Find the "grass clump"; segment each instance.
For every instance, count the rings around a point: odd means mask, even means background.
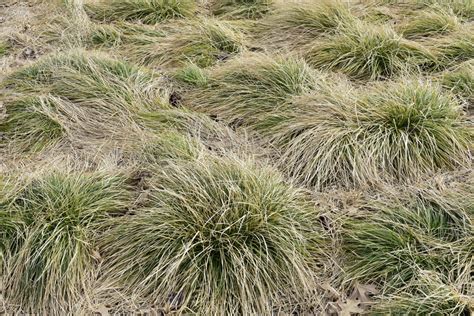
[[[309,43],[322,34],[332,33],[336,32],[339,26],[352,24],[356,19],[346,4],[339,1],[320,1],[308,3],[296,4],[285,5],[277,9],[275,13],[269,16],[262,23],[262,40],[272,47],[275,46],[284,48],[288,46],[292,49],[300,49],[300,46]]]
[[[281,162],[282,167],[305,184],[313,185],[319,188],[334,184],[351,186],[389,178],[403,181],[413,179],[423,174],[467,165],[470,158],[469,146],[472,135],[463,119],[458,102],[448,94],[444,94],[439,87],[433,84],[407,81],[375,86],[372,91],[357,98],[326,98],[322,100],[317,94],[296,99],[292,105],[294,110],[281,123],[266,131],[282,151]]]
[[[10,145],[21,151],[31,150],[32,151],[38,151],[56,143],[64,136],[65,130],[61,123],[56,116],[56,110],[57,100],[51,97],[26,97],[19,98],[6,102],[6,112],[7,116],[4,120],[0,120],[0,132],[4,134],[6,140],[10,142]]]
[[[139,161],[146,167],[152,169],[168,163],[168,162],[181,160],[188,161],[192,161],[198,159],[205,150],[203,143],[196,138],[185,134],[178,130],[169,129],[160,133],[159,137],[151,138],[146,138],[144,142],[139,144],[138,148],[134,153]]]
[[[449,67],[454,66],[466,60],[474,59],[474,27],[470,26],[465,26],[457,31],[442,37],[433,39],[427,42],[427,44],[433,51],[441,67]]]
[[[208,74],[200,67],[196,65],[191,63],[182,68],[177,71],[175,75],[175,79],[186,84],[193,86],[200,87],[204,87],[208,84],[209,78]]]
[[[420,275],[416,281],[411,282],[405,290],[398,293],[385,296],[371,311],[373,315],[429,315],[433,314],[448,315],[468,315],[470,310],[474,307],[470,299],[469,295],[461,293],[457,284],[444,284],[441,276],[434,272],[420,271]]]
[[[385,295],[374,309],[375,315],[396,314],[426,314],[459,315],[473,306],[469,300],[469,289],[471,281],[473,242],[472,238],[473,226],[471,215],[473,202],[472,192],[466,191],[455,199],[449,196],[450,189],[426,191],[411,187],[411,192],[398,192],[385,193],[382,198],[368,203],[359,212],[348,215],[343,226],[343,246],[347,255],[347,278],[352,281],[370,282],[383,289]]]
[[[471,0],[409,0],[405,1],[393,0],[377,0],[376,3],[381,4],[386,4],[397,7],[397,6],[404,10],[401,12],[407,12],[408,14],[414,10],[417,10],[431,8],[441,8],[448,11],[452,11],[456,15],[459,17],[469,21],[474,17],[474,2]]]
[[[92,47],[97,47],[101,48],[108,47],[117,47],[121,44],[122,40],[123,34],[120,29],[112,25],[105,24],[101,25],[96,25],[90,33],[90,38],[89,40]]]
[[[211,5],[211,10],[214,15],[220,16],[226,18],[232,18],[257,19],[262,17],[269,12],[271,8],[272,0],[216,0]]]
[[[8,274],[5,281],[5,292],[8,302],[21,306],[25,312],[44,313],[58,315],[73,312],[71,309],[90,288],[90,283],[93,279],[94,267],[98,254],[94,244],[98,224],[109,218],[112,214],[122,212],[130,199],[124,177],[115,175],[93,174],[53,171],[33,179],[22,188],[7,206],[8,211],[18,216],[27,228],[23,234],[17,236],[18,247],[8,261]]]
[[[354,278],[362,280],[383,281],[384,286],[392,290],[403,287],[408,284],[410,280],[417,277],[419,270],[430,270],[445,273],[445,279],[452,277],[461,277],[457,274],[467,273],[463,269],[470,266],[469,250],[472,250],[472,241],[469,243],[469,236],[472,232],[472,224],[466,214],[457,214],[441,209],[439,205],[424,204],[422,200],[413,205],[396,207],[389,205],[378,206],[372,214],[351,219],[346,223],[345,244],[349,253],[355,256],[351,261],[350,274]],[[452,267],[457,267],[459,271],[453,271]]]
[[[194,0],[107,0],[95,4],[91,3],[85,6],[86,12],[93,18],[97,20],[108,21],[114,21],[119,20],[139,22],[146,24],[156,24],[171,19],[179,19],[192,16],[195,12],[196,8],[196,4]]]
[[[211,19],[202,19],[194,22],[178,23],[172,28],[165,30],[166,36],[157,37],[153,40],[147,39],[142,41],[142,35],[138,33],[139,39],[132,35],[128,39],[128,43],[124,48],[127,56],[133,56],[133,60],[143,64],[164,67],[179,67],[191,62],[201,67],[211,66],[220,60],[224,60],[244,50],[245,46],[244,36],[238,27],[228,22]]]
[[[180,312],[190,312],[200,314],[269,314],[282,295],[292,298],[302,295],[311,288],[313,273],[310,268],[310,263],[313,259],[309,253],[310,242],[315,236],[313,225],[314,210],[307,203],[301,191],[285,184],[280,176],[274,170],[255,166],[250,163],[225,159],[221,160],[211,158],[204,161],[185,164],[172,164],[155,175],[156,186],[152,190],[148,208],[113,223],[101,242],[103,251],[107,258],[106,269],[108,277],[119,280],[130,291],[147,297],[155,303],[169,304]]]
[[[435,36],[441,34],[446,34],[458,30],[460,26],[460,23],[457,17],[449,12],[441,9],[436,10],[432,9],[433,10],[426,10],[414,15],[405,23],[400,26],[399,30],[403,35],[404,37],[412,39],[414,38]]]
[[[468,61],[461,64],[453,69],[448,71],[441,75],[441,84],[446,88],[452,91],[456,95],[460,96],[472,103],[474,102],[474,61]]]
[[[391,77],[406,69],[422,67],[433,62],[434,58],[429,51],[419,44],[402,38],[390,26],[372,25],[363,22],[359,22],[350,26],[341,28],[338,34],[319,40],[311,44],[305,55],[308,62],[315,67],[341,72],[356,79],[378,79]]]
[[[130,112],[149,109],[154,109],[167,104],[166,95],[166,88],[159,76],[154,73],[122,61],[117,60],[98,54],[93,54],[80,51],[73,51],[45,57],[34,64],[14,72],[4,80],[3,85],[16,92],[23,92],[49,94],[66,99],[75,103],[88,106],[95,106],[102,105],[104,109],[121,110]]]
[[[224,119],[231,123],[246,124],[252,121],[256,126],[258,121],[263,118],[262,114],[270,112],[277,108],[293,95],[299,95],[311,89],[315,83],[315,72],[303,61],[298,59],[279,56],[275,58],[261,54],[244,55],[237,60],[227,63],[213,72],[206,87],[195,91],[189,98],[192,102],[191,106]]]

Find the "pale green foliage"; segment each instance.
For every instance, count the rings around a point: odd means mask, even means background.
[[[7,119],[0,121],[0,129],[7,141],[11,141],[10,145],[21,151],[29,150],[38,151],[49,145],[54,144],[62,138],[65,132],[64,128],[58,120],[56,116],[56,112],[57,100],[50,97],[25,97],[6,102]]]
[[[445,94],[435,85],[405,80],[390,84],[380,84],[357,98],[351,97],[340,97],[336,91],[328,97],[322,97],[317,94],[296,99],[293,105],[293,110],[283,122],[266,131],[276,145],[282,150],[280,165],[289,173],[304,183],[321,187],[328,185],[339,184],[347,185],[369,183],[381,178],[395,178],[399,180],[408,180],[432,171],[450,169],[460,166],[467,166],[470,155],[469,146],[472,135],[462,117],[459,106],[450,94]]]
[[[363,22],[359,22],[352,25],[341,28],[337,34],[316,41],[308,47],[305,57],[310,64],[319,68],[338,71],[357,79],[377,79],[391,77],[407,69],[416,69],[432,63],[434,58],[429,51],[419,44],[402,38],[390,26],[372,25]]]
[[[368,201],[359,212],[348,214],[343,226],[343,246],[348,255],[346,272],[348,279],[363,282],[370,281],[381,286],[385,295],[380,305],[375,307],[374,314],[439,314],[460,315],[466,309],[473,306],[469,301],[469,291],[473,261],[472,256],[474,249],[472,214],[473,200],[472,185],[456,192],[447,188],[439,190],[424,190],[411,187],[409,191],[383,192],[383,197],[376,201]]]
[[[473,306],[472,299],[469,295],[461,293],[463,284],[444,284],[442,280],[443,276],[433,271],[419,271],[419,277],[411,282],[404,290],[394,294],[386,295],[379,304],[375,305],[371,313],[374,315],[428,315],[432,314],[453,315],[457,315],[461,316],[469,313],[468,310],[472,310]]]
[[[467,61],[441,75],[441,84],[446,88],[450,90],[455,94],[464,98],[471,102],[474,102],[474,61]]]
[[[211,10],[213,14],[227,18],[239,18],[256,19],[260,18],[269,12],[271,8],[272,0],[214,0],[211,5]]]
[[[20,220],[15,215],[10,212],[7,207],[9,198],[13,191],[12,184],[12,180],[0,173],[0,277],[2,277],[4,273],[4,261],[10,254],[10,249],[13,247],[12,242],[16,233],[22,229],[22,224]]]
[[[261,54],[247,55],[228,63],[211,74],[207,86],[192,93],[189,97],[191,106],[213,114],[232,123],[247,124],[250,117],[254,125],[259,120],[264,118],[260,115],[278,108],[286,100],[292,96],[302,94],[315,85],[315,75],[313,70],[302,60],[280,56],[274,58]]]
[[[249,162],[208,157],[204,162],[172,164],[156,173],[154,181],[157,185],[153,187],[146,209],[115,221],[102,239],[101,244],[106,259],[105,268],[107,278],[118,281],[131,292],[147,296],[155,303],[162,304],[167,302],[181,311],[202,314],[232,315],[237,314],[267,314],[271,312],[272,304],[276,304],[281,294],[291,298],[298,298],[312,288],[313,273],[309,265],[313,259],[308,247],[315,247],[317,241],[313,223],[315,212],[307,202],[302,192],[284,183],[280,175],[271,169],[258,167]]]
[[[32,8],[19,3],[0,9],[7,12],[6,32],[20,27],[0,43],[0,205],[0,313],[55,315],[129,314],[143,313],[219,315],[355,314],[360,312],[377,315],[466,315],[472,310],[473,216],[472,130],[473,60],[473,0],[340,1],[322,0],[56,0],[35,2]],[[380,294],[356,303],[349,292],[373,287]]]
[[[427,44],[433,51],[441,67],[449,67],[470,59],[474,59],[474,27],[472,26],[466,25],[457,31],[442,37],[435,38],[427,42]]]
[[[193,0],[106,0],[98,3],[86,5],[85,8],[88,14],[95,19],[100,20],[112,21],[116,20],[139,21],[148,24],[153,24],[165,21],[165,20],[188,17],[193,15],[196,9],[196,2]]]
[[[165,29],[163,37],[161,34],[151,34],[146,36],[142,35],[138,29],[133,31],[132,35],[125,35],[125,41],[124,51],[129,58],[143,64],[169,67],[182,66],[190,61],[201,67],[206,67],[214,64],[219,60],[225,59],[244,50],[245,44],[244,36],[239,27],[228,22],[208,18],[204,18],[196,21],[176,22],[173,28]]]
[[[433,9],[422,11],[410,17],[408,21],[400,26],[399,29],[405,38],[413,38],[433,36],[441,34],[446,34],[456,30],[460,27],[460,23],[457,17],[453,15],[448,11],[440,9]]]
[[[143,143],[139,144],[138,148],[134,153],[143,165],[148,168],[155,168],[167,163],[168,161],[181,160],[193,160],[200,157],[201,153],[205,151],[203,144],[196,138],[184,135],[178,131],[169,129],[160,133],[160,137],[148,139]]]
[[[0,40],[0,57],[7,55],[8,52],[10,48],[10,45],[5,41]]]
[[[98,174],[75,173],[55,171],[33,179],[20,190],[6,206],[7,211],[20,219],[27,228],[13,236],[11,255],[7,260],[7,272],[5,286],[5,293],[9,301],[20,305],[27,312],[42,312],[50,314],[61,315],[71,311],[70,309],[85,292],[89,290],[96,258],[94,243],[97,225],[115,213],[124,211],[130,197],[123,177]]]
[[[120,47],[120,45],[140,45],[151,44],[166,36],[166,32],[158,27],[153,26],[129,23],[130,22],[117,22],[113,24],[96,24],[90,34],[89,45],[96,48],[113,47]],[[124,57],[130,58],[134,56],[125,56]]]
[[[398,5],[406,10],[411,12],[414,10],[421,9],[429,7],[442,8],[446,10],[451,10],[458,16],[467,20],[471,20],[474,16],[474,1],[470,0],[406,0],[402,1],[398,0],[374,0],[380,4],[391,4],[396,6]]]
[[[356,18],[346,4],[340,1],[324,1],[285,4],[278,8],[274,14],[270,15],[262,21],[262,32],[261,36],[263,41],[267,41],[272,46],[276,45],[280,47],[290,46],[293,48],[298,49],[300,45],[309,43],[317,36],[327,33],[334,33],[342,25],[350,25],[356,22]]]
[[[178,70],[175,76],[177,80],[193,86],[204,87],[207,85],[209,80],[208,75],[203,69],[196,65],[191,63]]]
[[[31,65],[10,74],[5,80],[3,84],[16,92],[27,92],[44,94],[48,93],[82,105],[93,106],[100,104],[105,105],[104,109],[119,109],[125,111],[136,111],[157,108],[166,104],[166,87],[158,75],[152,72],[112,58],[97,54],[80,51],[73,51],[65,53],[48,56]]]

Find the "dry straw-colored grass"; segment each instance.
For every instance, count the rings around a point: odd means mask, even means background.
[[[212,314],[269,314],[274,306],[278,306],[281,295],[294,301],[312,291],[314,274],[312,266],[314,247],[318,246],[319,237],[312,224],[317,213],[307,201],[303,192],[286,184],[278,173],[271,169],[254,166],[251,162],[207,157],[205,161],[170,165],[155,174],[147,207],[131,216],[120,218],[110,223],[110,229],[100,241],[105,257],[105,277],[121,284],[130,292],[148,297],[151,302],[160,305],[168,304],[185,313]]]
[[[464,0],[354,1],[180,0],[61,0],[33,5],[39,14],[32,14],[22,2],[0,7],[6,27],[0,34],[0,165],[0,314],[90,315],[95,314],[169,314],[254,315],[288,314],[465,315],[472,313],[473,194],[472,162],[473,2]],[[375,297],[359,292],[369,288]]]
[[[90,289],[90,284],[98,258],[95,242],[97,231],[97,225],[115,213],[126,210],[130,196],[123,176],[64,172],[56,171],[29,180],[18,192],[7,199],[2,208],[9,218],[10,222],[14,221],[15,229],[7,231],[7,257],[4,269],[5,293],[8,300],[19,305],[25,313],[38,312],[58,315],[71,312],[73,307]]]

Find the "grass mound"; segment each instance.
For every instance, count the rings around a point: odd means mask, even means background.
[[[228,63],[212,72],[205,88],[198,89],[188,97],[191,106],[208,113],[215,115],[232,123],[241,124],[252,123],[257,125],[254,120],[264,119],[261,115],[272,111],[283,105],[285,100],[292,96],[301,94],[309,90],[315,83],[315,75],[313,70],[302,60],[280,56],[274,57],[261,54],[247,55]]]
[[[281,6],[278,10],[263,21],[263,33],[262,37],[264,41],[268,41],[270,45],[284,46],[288,45],[295,48],[299,48],[299,45],[305,44],[313,40],[315,36],[319,36],[325,33],[334,33],[342,25],[351,25],[356,19],[346,4],[340,1],[325,1],[306,2],[295,4],[286,4]]]
[[[73,51],[47,57],[30,66],[28,66],[13,73],[4,80],[3,85],[16,92],[48,94],[63,98],[78,104],[89,106],[102,105],[104,109],[110,109],[126,111],[130,112],[149,109],[154,109],[167,104],[166,95],[166,86],[159,76],[154,73],[127,63],[97,54],[80,51]]]
[[[337,183],[348,185],[365,183],[382,178],[412,179],[422,174],[467,165],[470,157],[469,146],[472,135],[463,119],[458,103],[448,94],[444,94],[437,85],[426,83],[418,83],[408,80],[389,84],[381,84],[356,99],[335,97],[322,99],[319,95],[307,96],[295,100],[293,104],[294,112],[282,123],[266,131],[272,138],[277,146],[282,149],[281,164],[287,171],[307,184],[323,187]]]
[[[474,26],[465,26],[458,30],[440,38],[435,38],[427,42],[427,44],[433,51],[441,67],[450,67],[467,60],[474,59]]]
[[[18,304],[27,312],[38,312],[58,315],[71,312],[70,308],[90,289],[93,273],[93,267],[98,257],[94,242],[97,225],[115,213],[123,211],[130,196],[126,188],[125,179],[120,176],[101,175],[63,172],[56,171],[37,177],[23,187],[7,206],[7,211],[18,216],[27,228],[15,237],[17,246],[8,260],[5,293],[9,302]]]
[[[357,79],[379,79],[393,76],[407,69],[415,69],[433,63],[434,58],[429,51],[419,44],[402,38],[390,26],[376,25],[371,25],[364,22],[359,22],[350,26],[342,27],[337,34],[317,41],[310,45],[305,55],[306,60],[313,66],[324,69],[338,71]]]
[[[410,283],[407,289],[403,292],[389,295],[378,304],[374,306],[372,313],[376,315],[404,315],[421,314],[428,315],[432,314],[449,315],[467,315],[474,306],[470,300],[470,296],[459,291],[463,284],[444,284],[440,275],[435,272],[420,271],[418,279]]]
[[[458,30],[460,26],[460,23],[457,17],[448,11],[440,9],[436,10],[424,10],[416,14],[405,23],[401,25],[399,29],[403,36],[410,39],[415,38],[434,36],[441,34],[446,34]]]
[[[192,16],[195,12],[197,3],[193,0],[105,0],[98,3],[90,3],[85,6],[86,11],[93,19],[104,21],[113,21],[120,20],[140,22],[147,24],[154,24],[162,22],[166,20],[183,18]]]
[[[226,18],[236,18],[253,19],[257,19],[262,17],[269,12],[271,8],[272,0],[216,0],[211,5],[211,10],[214,15],[220,16]]]
[[[468,61],[461,64],[453,69],[448,71],[441,75],[441,82],[444,87],[450,90],[455,94],[461,96],[467,100],[471,103],[474,103],[474,61]]]
[[[274,170],[255,166],[251,163],[229,160],[211,160],[190,164],[173,164],[159,172],[155,177],[156,186],[152,190],[148,208],[114,222],[101,241],[103,251],[107,258],[106,266],[107,276],[120,281],[129,291],[146,296],[155,303],[169,304],[181,312],[191,312],[201,314],[271,314],[272,304],[278,304],[279,295],[295,298],[311,288],[312,272],[309,263],[313,260],[309,252],[309,242],[316,237],[312,218],[315,212],[307,203],[302,192],[284,183],[282,179]]]
[[[373,312],[386,313],[405,314],[417,313],[461,314],[471,308],[468,295],[471,279],[473,243],[472,236],[474,226],[471,217],[473,198],[471,191],[465,191],[454,200],[448,195],[449,189],[431,192],[416,189],[408,194],[399,194],[401,198],[388,194],[389,198],[369,203],[357,214],[353,214],[345,221],[343,235],[348,265],[347,272],[350,279],[364,282],[369,280],[382,288],[387,297]]]
[[[428,8],[433,7],[438,8],[442,8],[445,10],[451,11],[459,17],[468,20],[472,20],[474,17],[474,5],[473,1],[469,0],[412,0],[400,2],[401,1],[386,0],[382,0],[381,2],[404,5],[406,6],[408,10]]]
[[[203,69],[196,65],[192,63],[190,63],[177,71],[174,76],[176,80],[182,83],[197,87],[206,87],[209,81],[209,77],[207,73]]]
[[[26,97],[15,99],[5,103],[7,118],[0,121],[0,131],[4,136],[6,141],[10,141],[11,145],[22,151],[28,150],[37,151],[56,143],[63,137],[65,131],[61,123],[56,117],[56,107],[57,103],[55,99],[50,97]]]
[[[245,42],[243,34],[237,26],[229,22],[203,18],[197,21],[181,23],[178,23],[172,27],[164,30],[165,37],[160,32],[145,38],[139,29],[133,31],[134,35],[125,35],[125,41],[124,50],[127,56],[133,56],[133,60],[143,64],[164,67],[177,67],[182,66],[190,61],[202,67],[211,66],[220,60],[224,60],[244,50],[245,46]]]

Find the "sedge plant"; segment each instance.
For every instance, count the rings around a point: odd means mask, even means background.
[[[448,34],[459,29],[461,24],[457,17],[449,11],[441,9],[433,9],[429,10],[426,10],[419,12],[408,18],[406,22],[401,24],[399,30],[404,37],[411,39],[426,37],[436,36],[444,34]]]
[[[334,184],[352,186],[385,179],[408,181],[439,170],[450,170],[469,165],[472,134],[464,117],[460,106],[455,98],[435,84],[415,82],[407,80],[379,84],[364,92],[360,91],[353,94],[333,93],[325,97],[315,93],[295,99],[292,105],[293,112],[286,115],[286,119],[265,131],[281,151],[280,164],[288,173],[308,185],[313,185],[319,188]],[[346,90],[343,86],[340,91]]]
[[[171,19],[180,19],[192,16],[196,9],[196,2],[193,0],[106,0],[96,3],[90,3],[85,6],[86,11],[93,19],[103,21],[114,21],[119,20],[139,22],[146,24],[156,24]]]
[[[303,60],[296,58],[287,58],[283,56],[270,56],[262,54],[246,54],[237,59],[227,63],[211,72],[206,86],[192,91],[187,98],[190,102],[190,106],[206,113],[214,115],[231,123],[247,125],[251,123],[255,125],[265,117],[261,114],[268,113],[284,105],[285,101],[293,96],[302,94],[315,86],[317,77],[314,71]]]
[[[30,93],[51,94],[85,106],[92,106],[105,103],[104,109],[134,112],[157,108],[167,105],[167,88],[160,76],[153,72],[133,65],[129,63],[111,58],[99,53],[90,53],[80,50],[74,50],[63,53],[47,56],[33,64],[13,72],[3,81],[2,85],[16,92]]]
[[[239,315],[246,314],[267,314],[284,298],[293,300],[311,290],[314,271],[311,267],[315,254],[310,251],[318,246],[313,217],[316,213],[301,191],[285,183],[280,175],[272,169],[256,166],[252,163],[231,158],[218,158],[207,157],[203,160],[184,163],[173,163],[155,173],[151,193],[145,208],[112,223],[101,239],[101,249],[105,256],[105,277],[118,283],[130,293],[141,296],[158,305],[166,304],[183,313]]]
[[[443,87],[449,90],[456,95],[464,98],[472,104],[474,101],[474,61],[466,61],[440,75],[440,81]]]
[[[355,22],[357,18],[352,13],[348,5],[341,1],[317,1],[298,3],[283,4],[274,11],[276,12],[262,20],[260,39],[272,47],[283,48],[288,47],[292,49],[299,49],[302,45],[307,44],[317,37],[327,34],[335,33],[341,25],[350,25]]]
[[[272,0],[219,0],[211,2],[211,10],[214,15],[226,18],[239,19],[237,18],[250,19],[257,19],[262,17],[268,13],[271,10]]]
[[[439,67],[442,68],[446,68],[455,66],[460,63],[474,58],[474,26],[465,23],[460,29],[444,36],[430,39],[431,40],[426,41],[426,46],[430,48],[435,56]]]
[[[202,18],[195,21],[177,22],[171,27],[164,29],[164,36],[160,34],[144,37],[141,32],[134,31],[135,35],[128,35],[123,38],[125,42],[123,46],[124,51],[132,60],[141,64],[163,67],[179,67],[191,62],[201,67],[205,67],[210,66],[221,60],[224,60],[244,50],[246,45],[244,34],[238,26],[232,23],[211,18]]]
[[[316,40],[308,45],[305,53],[305,57],[309,64],[318,68],[341,72],[355,79],[370,80],[392,77],[407,69],[424,69],[434,63],[434,57],[431,52],[420,44],[403,38],[394,31],[389,25],[373,25],[360,21],[349,26],[342,26],[335,35]]]
[[[33,151],[38,151],[46,147],[53,145],[63,138],[65,131],[64,127],[57,117],[57,100],[50,97],[37,97],[27,96],[29,97],[17,98],[7,101],[5,106],[7,116],[4,120],[0,120],[0,132],[3,133],[5,142],[9,142],[9,145],[20,151],[30,150]]]
[[[25,312],[40,313],[47,313],[51,315],[62,315],[73,312],[73,308],[90,288],[98,258],[95,242],[98,224],[125,210],[131,197],[124,176],[116,175],[60,171],[52,170],[33,178],[21,188],[6,206],[8,211],[18,217],[25,227],[23,233],[16,236],[17,249],[12,249],[7,268],[8,273],[5,278],[5,292],[7,301],[11,304],[18,304]]]
[[[413,186],[406,190],[397,190],[383,193],[369,200],[356,212],[349,212],[344,220],[342,232],[343,238],[343,247],[347,256],[346,281],[370,282],[383,290],[380,302],[373,309],[374,315],[399,314],[426,314],[461,315],[473,307],[470,297],[471,275],[473,262],[472,255],[474,249],[472,213],[473,201],[472,186],[466,185],[462,191],[454,192],[452,188],[432,189],[428,190]]]

